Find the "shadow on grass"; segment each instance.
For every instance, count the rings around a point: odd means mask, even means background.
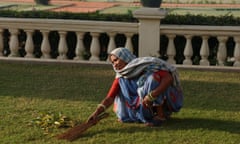
[[[127,134],[131,134],[136,132],[136,130],[139,132],[144,132],[149,133],[153,131],[170,131],[175,130],[173,131],[182,130],[188,130],[213,131],[220,131],[227,132],[235,134],[240,134],[240,122],[230,121],[217,120],[213,119],[193,118],[183,118],[185,119],[174,118],[165,123],[160,127],[145,127],[134,125],[133,125],[126,123],[122,125],[128,125],[126,126],[116,128],[112,128],[109,125],[110,128],[103,128],[100,130],[86,132],[82,134],[80,138],[83,137],[87,138],[88,137],[93,137],[93,136],[103,132],[108,133],[119,133],[119,132]]]
[[[215,131],[224,131],[226,132],[240,134],[240,122],[225,120],[210,119],[198,118],[181,118],[183,119],[178,118],[174,118],[172,119],[171,119],[163,125],[164,127],[164,129],[173,130],[186,130],[201,129]]]

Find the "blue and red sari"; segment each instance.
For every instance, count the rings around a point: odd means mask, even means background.
[[[159,71],[153,73],[148,76],[143,86],[139,87],[137,83],[138,83],[138,79],[136,78],[131,79],[119,78],[119,82],[120,88],[118,95],[115,98],[114,106],[114,110],[119,120],[123,122],[140,122],[145,123],[152,122],[154,115],[155,115],[152,109],[143,106],[142,103],[142,99],[149,93],[158,86],[161,82],[161,76],[164,76],[165,71]],[[177,112],[181,109],[183,100],[182,90],[178,88],[173,86],[170,86],[164,93],[160,94],[156,100],[153,103],[154,107],[162,104],[165,99],[167,106],[164,110],[165,114],[169,115],[173,112]]]
[[[161,85],[161,79],[166,73],[170,73],[173,79],[173,83],[162,93],[159,95],[155,101],[153,101],[153,105],[160,105],[165,103],[164,113],[169,114],[169,115],[173,112],[178,112],[181,108],[183,104],[183,95],[182,90],[178,76],[178,74],[175,67],[158,58],[154,57],[146,57],[136,58],[128,49],[124,48],[117,48],[111,52],[111,53],[127,63],[127,64],[123,69],[119,70],[114,69],[116,73],[116,78],[114,83],[117,85],[112,87],[109,93],[109,96],[114,96],[115,99],[114,104],[114,110],[118,118],[123,122],[140,122],[145,123],[152,122],[154,117],[153,109],[144,107],[142,103],[145,96],[158,86]]]

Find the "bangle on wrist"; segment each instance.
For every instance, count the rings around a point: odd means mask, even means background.
[[[106,110],[106,106],[102,104],[98,104],[97,108],[98,106],[98,108],[102,107],[104,111]]]
[[[154,101],[158,98],[152,96],[152,91],[147,95],[150,101]]]

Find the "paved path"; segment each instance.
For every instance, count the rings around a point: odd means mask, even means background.
[[[58,11],[75,12],[94,12],[98,10],[102,10],[108,8],[119,5],[119,3],[111,2],[82,2],[78,1],[64,0],[51,0],[50,3],[50,4],[59,5],[63,5],[58,8],[53,9],[52,11]],[[35,3],[35,1],[33,0],[1,0],[0,2],[5,2],[5,3],[9,2],[10,3],[29,3],[34,5]],[[129,4],[128,2],[127,4]]]
[[[140,3],[138,2],[83,2],[71,0],[51,0],[50,2],[51,4],[62,5],[62,7],[56,8],[51,11],[57,11],[76,12],[94,12],[98,10],[101,10],[119,5],[140,6]],[[182,7],[206,7],[211,8],[209,7],[226,8],[240,8],[240,4],[169,4],[163,3],[162,6],[163,7],[179,8]],[[35,4],[34,0],[1,0],[1,2],[5,2],[28,3],[32,3],[33,5]]]

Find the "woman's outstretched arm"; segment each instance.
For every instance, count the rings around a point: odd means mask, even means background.
[[[96,110],[92,113],[88,119],[88,121],[94,119],[96,119],[97,116],[102,113],[109,107],[113,104],[114,100],[114,98],[112,97],[105,97],[101,103],[97,106]]]
[[[113,82],[113,83],[107,95],[97,107],[96,109],[91,115],[88,119],[88,121],[92,119],[94,119],[100,114],[103,112],[109,107],[113,104],[115,97],[118,93],[120,88],[119,86],[118,79],[115,79]]]

